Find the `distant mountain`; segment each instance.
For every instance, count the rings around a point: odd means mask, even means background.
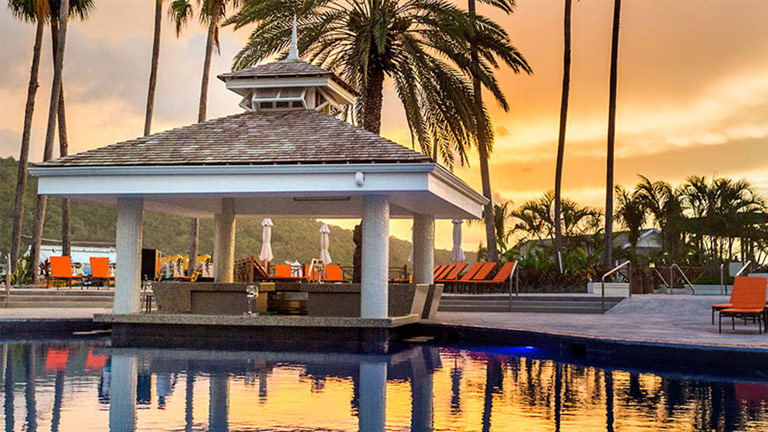
[[[319,258],[319,230],[322,222],[312,219],[280,218],[275,216],[272,237],[273,252],[277,263],[291,259],[307,263],[313,258]],[[188,253],[190,218],[148,211],[144,212],[143,247],[159,249],[163,254]],[[116,207],[72,200],[72,233],[74,241],[98,241],[115,242]],[[10,248],[17,162],[12,158],[0,159],[0,195],[6,198],[0,200],[0,251],[5,256]],[[237,217],[235,259],[251,255],[258,256],[261,249],[262,228],[259,219],[247,217]],[[333,260],[340,265],[351,265],[354,248],[351,230],[332,225],[330,252]],[[44,238],[60,239],[61,227],[61,199],[52,198],[48,200],[46,223],[44,227]],[[406,241],[391,237],[390,246],[390,266],[405,266],[412,246]],[[31,236],[37,181],[30,176],[24,215],[24,234]],[[211,253],[213,246],[213,220],[202,219],[200,229],[200,253]],[[436,250],[437,263],[446,263],[450,261],[450,250]],[[475,254],[467,251],[467,260],[474,261]]]

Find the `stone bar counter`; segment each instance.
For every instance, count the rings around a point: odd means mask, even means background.
[[[263,314],[268,312],[269,296],[291,295],[306,298],[306,315],[317,317],[359,317],[361,304],[361,284],[340,284],[277,282],[231,283],[187,282],[160,282],[152,285],[159,313],[164,314],[236,315],[242,315],[248,312],[248,302],[247,291],[249,284],[259,287],[259,295],[253,305],[253,311]],[[389,301],[388,316],[393,317],[415,315],[424,318],[431,318],[436,313],[442,291],[442,285],[413,284],[389,284]]]

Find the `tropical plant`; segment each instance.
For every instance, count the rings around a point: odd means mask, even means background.
[[[11,239],[11,254],[9,266],[15,265],[19,259],[24,210],[24,200],[26,192],[28,163],[32,123],[34,111],[36,93],[39,86],[38,78],[44,28],[49,11],[48,0],[9,0],[8,6],[15,17],[28,22],[35,22],[36,26],[31,69],[26,101],[22,136],[14,202],[13,225]]]
[[[619,33],[620,19],[621,0],[614,0],[614,6],[612,28],[612,38],[610,68],[609,87],[609,110],[607,144],[606,194],[605,209],[604,257],[603,263],[607,267],[612,267],[613,217],[614,155],[615,139],[616,107]]]
[[[639,194],[635,192],[630,192],[618,185],[615,188],[617,205],[614,217],[615,221],[628,230],[628,235],[630,246],[631,256],[634,257],[636,253],[637,244],[640,237],[641,231],[646,221],[647,211]]]
[[[562,176],[565,145],[568,105],[570,84],[571,46],[571,20],[572,0],[565,0],[564,15],[564,39],[563,72],[561,98],[561,104],[556,165],[554,196],[555,204],[554,210],[555,230],[555,252],[556,256],[562,256],[562,233],[561,216]],[[560,260],[558,260],[559,270],[562,274],[564,270]]]
[[[197,15],[200,22],[208,25],[205,53],[204,59],[198,110],[198,123],[205,122],[207,113],[207,98],[213,49],[220,53],[219,33],[221,24],[225,21],[228,8],[233,10],[239,6],[241,0],[197,0],[198,9]],[[174,22],[177,38],[181,33],[183,28],[196,14],[191,0],[174,0],[171,4],[171,15]],[[198,242],[200,222],[198,218],[192,218],[190,226],[190,257],[198,257]],[[190,276],[194,270],[194,266],[190,266],[189,272]]]

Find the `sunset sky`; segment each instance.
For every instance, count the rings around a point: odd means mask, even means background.
[[[768,195],[768,0],[625,0],[622,7],[616,152],[616,183],[632,185],[640,174],[677,184],[690,175],[744,177]],[[72,22],[68,37],[64,76],[71,153],[83,151],[141,135],[152,41],[154,1],[97,0],[97,8],[87,22]],[[496,199],[521,203],[553,187],[562,67],[562,0],[519,0],[516,12],[511,17],[483,8],[504,26],[535,71],[532,76],[517,75],[504,68],[497,73],[512,107],[509,112],[490,106],[497,138],[490,168]],[[572,87],[565,160],[564,195],[587,205],[602,206],[604,198],[605,152],[612,0],[574,1]],[[206,31],[193,22],[177,40],[169,21],[164,22],[154,132],[195,122]],[[15,20],[3,3],[0,7],[0,157],[18,156],[35,25]],[[40,161],[50,89],[51,66],[50,35],[46,33],[35,116],[31,160]],[[386,90],[382,135],[406,145],[411,145],[401,108],[391,89]],[[248,38],[248,31],[223,31],[221,55],[213,58],[212,74],[229,71],[232,58]],[[208,118],[239,112],[237,96],[227,91],[219,80],[211,80]],[[469,167],[458,167],[456,173],[476,189],[481,185],[475,160]],[[476,225],[465,232],[465,249],[474,250],[483,237],[482,229]],[[437,247],[450,248],[450,222],[439,222]],[[392,223],[392,235],[409,238],[410,221]]]

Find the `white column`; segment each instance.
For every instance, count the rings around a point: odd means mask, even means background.
[[[214,253],[215,279],[216,282],[229,283],[233,282],[235,239],[235,200],[231,198],[226,198],[222,200],[222,212],[215,217]]]
[[[375,363],[361,363],[359,367],[360,376],[359,377],[360,384],[359,401],[359,427],[360,431],[373,432],[384,432],[386,421],[386,393],[387,363],[383,362],[377,362]]]
[[[136,428],[136,402],[137,380],[137,360],[134,356],[118,355],[113,355],[111,359],[110,407],[109,416],[110,432],[133,432]]]
[[[143,202],[142,198],[117,198],[116,253],[115,284],[115,290],[113,308],[113,313],[138,313],[140,308],[140,300],[141,278],[140,274],[142,238]]]
[[[361,318],[386,318],[388,314],[388,278],[389,256],[389,225],[390,209],[388,197],[376,195],[363,196],[362,251],[361,288]]]
[[[228,420],[229,416],[229,377],[224,373],[215,373],[210,376],[209,391],[209,431],[214,432],[225,432],[229,430]]]
[[[413,282],[419,284],[433,284],[435,228],[434,217],[430,215],[415,214],[413,221],[413,239],[414,243],[413,248]]]

